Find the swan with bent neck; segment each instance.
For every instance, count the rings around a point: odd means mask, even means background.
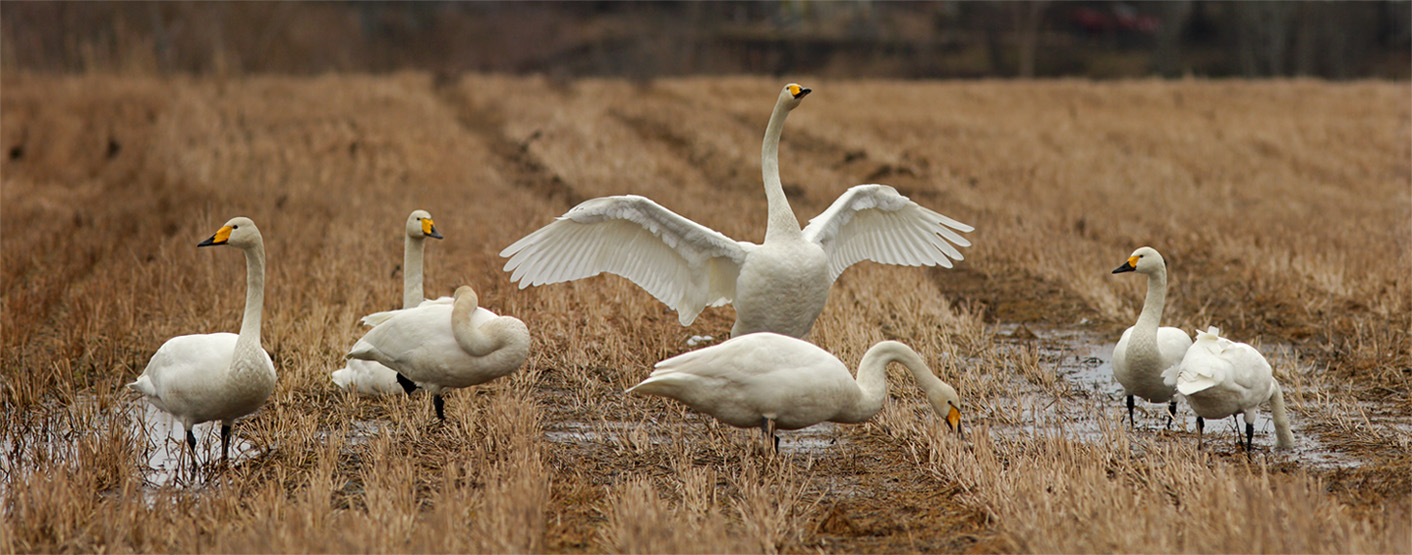
[[[970,232],[974,228],[921,206],[886,185],[859,185],[846,190],[829,208],[801,229],[784,193],[778,167],[778,147],[785,119],[812,90],[791,82],[780,92],[766,129],[761,151],[761,166],[768,211],[763,245],[735,240],[681,216],[644,197],[633,195],[602,197],[583,202],[553,222],[511,244],[499,254],[509,259],[504,267],[521,288],[581,279],[607,272],[626,277],[677,312],[681,325],[690,325],[705,307],[734,303],[737,315],[731,336],[764,331],[805,338],[826,303],[831,285],[847,267],[864,260],[897,265],[949,267],[963,256],[957,249],[971,244],[957,232]]]
[[[1114,350],[1112,367],[1115,378],[1124,389],[1131,425],[1135,425],[1134,396],[1158,403],[1167,402],[1169,416],[1167,424],[1169,429],[1176,413],[1175,387],[1164,380],[1163,373],[1179,365],[1192,342],[1186,332],[1178,328],[1159,326],[1165,304],[1167,287],[1166,262],[1154,248],[1144,246],[1134,251],[1124,264],[1113,270],[1113,274],[1133,272],[1147,275],[1147,291],[1143,307],[1136,323],[1124,331]]]
[[[1255,409],[1261,404],[1269,402],[1276,431],[1276,449],[1292,448],[1294,443],[1283,398],[1282,389],[1273,376],[1273,369],[1263,355],[1252,346],[1221,337],[1219,328],[1210,327],[1205,331],[1196,330],[1196,340],[1186,352],[1178,367],[1164,374],[1165,381],[1183,395],[1197,416],[1198,446],[1200,450],[1204,428],[1204,418],[1218,419],[1243,414],[1246,436],[1244,446],[1248,454],[1253,444]]]
[[[196,465],[194,425],[210,421],[221,420],[222,461],[227,461],[230,435],[236,420],[252,413],[265,404],[276,384],[276,372],[270,356],[261,346],[261,320],[263,304],[265,255],[261,233],[250,219],[237,216],[197,246],[229,245],[241,249],[245,255],[247,268],[245,309],[239,334],[219,333],[178,336],[166,341],[153,356],[141,375],[127,387],[143,394],[153,405],[173,415],[185,428],[186,440]]]
[[[856,381],[842,361],[825,350],[803,340],[779,334],[764,332],[734,337],[722,343],[658,362],[650,376],[627,392],[669,397],[730,425],[742,428],[759,427],[777,449],[776,429],[795,430],[823,422],[860,423],[869,420],[882,409],[887,392],[887,364],[899,361],[911,372],[932,407],[954,431],[960,433],[960,399],[955,389],[935,376],[915,350],[897,341],[883,341],[870,348],[860,361]]]
[[[445,237],[436,230],[434,220],[426,210],[414,210],[407,218],[404,228],[404,258],[402,267],[404,279],[403,296],[403,308],[414,308],[427,300],[423,297],[425,238],[441,239]],[[330,376],[336,385],[346,390],[351,389],[361,394],[378,395],[401,394],[405,391],[397,379],[397,372],[375,361],[349,359],[344,368],[334,371]]]
[[[442,393],[448,389],[469,387],[506,375],[524,364],[529,355],[530,336],[524,323],[516,318],[498,315],[478,305],[478,295],[470,286],[460,286],[452,298],[425,302],[415,307],[369,315],[364,320],[374,326],[348,353],[347,358],[374,361],[393,369],[399,376],[398,381],[409,392],[419,386],[431,393],[438,418],[444,420]]]

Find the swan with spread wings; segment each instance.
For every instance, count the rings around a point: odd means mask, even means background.
[[[961,234],[974,228],[915,203],[889,186],[873,184],[852,187],[802,230],[789,205],[779,176],[777,152],[784,120],[811,90],[791,83],[781,91],[767,127],[762,148],[762,172],[768,207],[767,228],[763,244],[737,241],[679,215],[644,197],[633,195],[601,197],[585,201],[551,223],[518,240],[499,254],[509,259],[504,268],[522,288],[580,279],[606,272],[626,277],[678,312],[681,325],[689,325],[705,307],[733,304],[738,312],[731,336],[764,331],[805,338],[825,305],[832,282],[848,267],[865,259],[887,264],[950,267],[964,257],[957,248],[971,245]]]

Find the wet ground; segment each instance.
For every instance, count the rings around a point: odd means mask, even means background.
[[[1008,372],[1001,375],[1010,394],[973,408],[966,421],[973,430],[983,427],[993,434],[1017,437],[1056,433],[1081,442],[1103,441],[1105,430],[1128,426],[1122,391],[1112,376],[1112,344],[1090,331],[1049,329],[1023,325],[1002,325],[992,328],[1001,350],[1038,356],[1042,368],[1053,373],[1053,382]],[[94,397],[82,397],[68,409],[51,411],[51,421],[41,425],[43,435],[26,437],[23,447],[7,439],[0,454],[0,468],[9,468],[18,454],[56,458],[69,456],[64,444],[73,440],[74,419],[91,414],[122,426],[145,446],[140,454],[148,487],[187,486],[191,479],[191,458],[179,421],[142,399],[129,399],[105,410]],[[546,442],[577,452],[668,447],[697,437],[693,428],[704,426],[727,428],[702,415],[690,415],[683,424],[651,421],[552,419],[545,425]],[[1267,409],[1256,413],[1256,449],[1301,466],[1322,470],[1358,468],[1365,461],[1328,443],[1291,407],[1291,421],[1296,446],[1288,451],[1272,451],[1274,426]],[[1180,401],[1176,420],[1168,429],[1166,405],[1137,401],[1134,447],[1141,449],[1152,441],[1196,441],[1195,416]],[[851,440],[841,425],[826,423],[801,430],[779,432],[780,453],[824,458]],[[1373,434],[1391,438],[1394,445],[1412,443],[1412,416],[1399,415],[1370,404],[1355,418]],[[1205,448],[1235,452],[1235,439],[1243,426],[1230,419],[1207,423]],[[219,423],[207,423],[196,426],[197,456],[202,465],[220,460]],[[347,444],[357,446],[389,425],[377,420],[355,420]],[[232,464],[259,456],[256,447],[236,432],[229,447]],[[1287,345],[1267,345],[1260,348],[1273,363],[1284,366],[1301,364]],[[764,442],[759,431],[734,430],[754,441]],[[923,403],[913,400],[914,410],[925,411]],[[1310,368],[1291,368],[1288,372],[1305,372]]]

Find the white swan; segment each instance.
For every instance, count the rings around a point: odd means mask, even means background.
[[[1248,452],[1252,445],[1255,418],[1253,412],[1256,407],[1269,401],[1277,436],[1277,448],[1286,449],[1293,446],[1293,438],[1288,421],[1281,388],[1274,378],[1272,369],[1266,358],[1250,345],[1221,338],[1219,328],[1209,327],[1207,331],[1196,330],[1196,340],[1186,352],[1179,366],[1164,373],[1164,379],[1182,394],[1196,414],[1200,448],[1205,418],[1217,419],[1242,413],[1246,424],[1245,448]]]
[[[1115,348],[1113,358],[1113,376],[1124,388],[1131,424],[1135,424],[1134,415],[1134,395],[1152,402],[1168,402],[1169,419],[1167,425],[1169,429],[1176,412],[1173,385],[1164,383],[1163,372],[1177,366],[1191,344],[1191,339],[1183,330],[1173,327],[1159,327],[1165,303],[1167,284],[1166,262],[1157,251],[1149,247],[1143,247],[1134,251],[1124,264],[1113,270],[1114,274],[1134,271],[1148,276],[1147,294],[1137,323],[1125,330]]]
[[[171,414],[184,426],[194,462],[196,441],[192,429],[197,424],[217,420],[221,421],[222,460],[227,460],[230,433],[236,420],[252,413],[265,404],[276,384],[276,372],[270,356],[261,346],[261,320],[263,301],[265,256],[261,234],[252,221],[242,216],[229,221],[211,237],[200,243],[198,247],[227,244],[244,250],[247,266],[247,284],[245,310],[239,334],[221,333],[178,336],[166,341],[153,356],[142,374],[127,387],[143,394],[155,406]]]
[[[404,277],[403,308],[412,308],[424,302],[423,291],[423,262],[426,238],[443,239],[429,213],[423,210],[414,210],[408,217],[405,224],[403,273]],[[375,361],[348,359],[346,367],[332,372],[331,379],[340,387],[346,390],[352,388],[359,393],[374,395],[399,394],[405,391],[399,382],[395,371]],[[368,324],[366,317],[362,323]]]
[[[487,309],[478,307],[478,296],[470,286],[461,286],[453,297],[424,302],[415,307],[369,315],[364,320],[374,326],[348,353],[347,358],[376,361],[396,371],[400,382],[410,391],[414,386],[424,388],[432,394],[438,418],[444,420],[442,390],[473,386],[507,374],[523,365],[529,354],[530,336],[524,322],[512,317],[499,316]]]
[[[784,119],[811,90],[791,83],[781,91],[767,127],[762,148],[762,174],[769,209],[764,244],[737,241],[667,210],[650,199],[633,195],[596,198],[581,203],[555,221],[508,246],[499,255],[510,258],[504,266],[521,288],[586,278],[607,271],[627,278],[679,313],[680,324],[688,326],[705,307],[733,303],[738,313],[731,335],[768,331],[804,338],[825,305],[832,282],[849,266],[863,260],[899,265],[948,267],[963,257],[956,247],[971,244],[956,231],[971,232],[973,228],[917,204],[885,184],[853,186],[802,230],[789,205],[779,177],[777,152]]]
[[[759,427],[777,445],[774,429],[794,430],[823,422],[858,423],[866,421],[881,410],[886,395],[887,363],[900,362],[910,370],[933,408],[955,431],[960,432],[960,401],[956,390],[936,377],[912,348],[895,341],[882,341],[868,350],[860,362],[856,381],[844,364],[832,354],[804,340],[768,332],[737,336],[719,344],[658,362],[650,376],[627,392],[670,397],[732,426],[744,428]]]

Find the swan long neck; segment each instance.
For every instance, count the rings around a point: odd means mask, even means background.
[[[458,294],[453,304],[452,321],[453,335],[459,346],[469,354],[479,357],[487,356],[500,348],[504,343],[504,339],[493,333],[488,333],[485,329],[474,327],[471,320],[474,313],[478,308],[478,296],[473,292]],[[487,323],[486,327],[490,327],[491,323]]]
[[[425,299],[423,291],[424,276],[423,276],[425,240],[406,234],[404,242],[404,255],[403,270],[404,278],[403,301],[403,308],[413,308],[417,306]]]
[[[1283,398],[1282,389],[1278,383],[1274,383],[1274,391],[1270,400],[1272,417],[1276,430],[1277,441],[1276,447],[1280,449],[1288,449],[1294,447],[1294,442]]]
[[[1164,311],[1167,285],[1167,276],[1165,270],[1159,270],[1148,275],[1148,282],[1146,295],[1142,311],[1132,333],[1154,336],[1154,340]]]
[[[265,255],[262,241],[257,243],[253,246],[244,250],[247,266],[247,278],[246,305],[237,342],[237,354],[244,348],[260,349],[265,268]]]
[[[774,108],[766,130],[762,146],[762,173],[768,208],[768,217],[765,241],[770,241],[772,237],[782,238],[802,235],[802,231],[785,195],[780,177],[778,165],[778,150],[784,122],[790,110],[782,97]]]
[[[954,391],[935,375],[916,352],[904,344],[894,341],[885,341],[875,345],[867,351],[859,365],[856,381],[861,394],[852,408],[846,409],[844,415],[835,421],[844,422],[861,422],[869,419],[882,409],[887,389],[887,365],[892,362],[900,362],[912,373],[920,388],[926,393],[930,403],[939,411],[938,402],[949,394],[954,397]]]

